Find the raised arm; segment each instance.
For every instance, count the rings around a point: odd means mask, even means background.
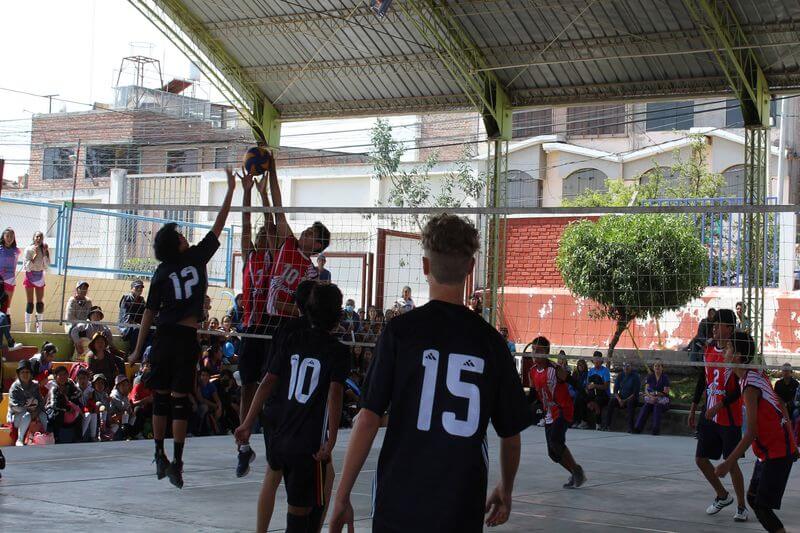
[[[267,241],[267,246],[273,258],[277,256],[278,248],[278,241],[276,233],[276,227],[274,219],[275,214],[264,211],[264,229]],[[269,178],[265,176],[261,180],[256,182],[256,186],[261,198],[263,207],[267,208],[270,207],[270,199],[267,191]],[[280,202],[275,206],[280,208]]]
[[[270,191],[273,203],[277,207],[282,206],[282,198],[276,170],[275,158],[271,156],[270,160],[269,181]],[[275,223],[276,245],[282,244],[285,239],[293,234],[284,213],[275,213]]]
[[[223,229],[230,210],[233,194],[236,184],[235,178],[230,167],[226,167],[227,187],[226,195],[221,206],[211,231],[219,238]]]
[[[241,246],[242,256],[245,261],[253,247],[252,239],[251,216],[251,212],[246,210],[242,212],[242,225]],[[241,179],[243,190],[243,198],[242,205],[246,208],[251,206],[252,194],[252,189],[254,181],[253,177],[245,174]]]

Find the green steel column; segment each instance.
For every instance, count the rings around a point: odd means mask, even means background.
[[[759,354],[763,354],[763,335],[764,299],[767,269],[766,260],[766,213],[747,213],[744,218],[745,222],[744,230],[746,251],[745,279],[742,285],[742,301],[747,306],[745,311],[751,322],[751,332],[756,341]],[[766,200],[767,162],[769,146],[769,129],[761,126],[752,126],[745,129],[745,201],[748,206],[764,205]]]
[[[502,309],[502,300],[504,289],[506,216],[496,212],[488,217],[488,238],[486,258],[487,262],[486,270],[491,302],[489,320],[496,328],[503,324]],[[490,167],[487,178],[488,199],[488,206],[494,208],[500,208],[505,206],[505,178],[507,174],[507,142],[500,140],[489,141],[490,147],[489,156]]]

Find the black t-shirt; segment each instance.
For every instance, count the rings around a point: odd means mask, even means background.
[[[329,333],[314,328],[298,330],[289,335],[286,341],[274,355],[268,373],[277,375],[280,379],[277,388],[281,406],[270,443],[274,452],[286,454],[312,454],[318,451],[326,436],[328,412],[327,403],[330,382],[344,383],[348,369],[349,349]]]
[[[220,245],[218,238],[213,232],[209,232],[200,243],[191,247],[182,254],[176,263],[161,263],[157,268],[152,279],[145,307],[158,314],[155,321],[157,326],[175,324],[187,317],[194,317],[201,322],[204,312],[203,308],[208,285],[206,266]]]
[[[795,378],[791,378],[788,384],[782,378],[775,382],[774,389],[775,393],[781,398],[787,406],[790,415],[792,415],[791,411],[794,407],[794,400],[798,387],[800,384]]]
[[[434,300],[389,322],[380,336],[365,382],[361,406],[381,415],[391,408],[378,465],[374,526],[399,531],[481,531],[487,490],[488,454],[486,431],[490,420],[500,438],[514,436],[530,425],[532,416],[509,348],[498,332],[466,307]]]
[[[303,317],[297,317],[283,318],[282,316],[280,325],[275,332],[270,343],[265,360],[262,374],[265,374],[270,369],[271,361],[279,354],[289,338],[294,332],[310,328],[307,319]],[[262,411],[263,416],[262,423],[266,424],[269,431],[277,422],[282,396],[278,396],[278,388],[276,387],[270,396],[265,402]]]

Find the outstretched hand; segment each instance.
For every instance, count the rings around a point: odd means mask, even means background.
[[[248,174],[245,174],[240,177],[242,184],[244,190],[246,191],[251,190],[255,182],[255,180],[253,176]]]
[[[235,189],[236,185],[236,176],[230,166],[225,168],[227,180],[228,190],[231,191]]]

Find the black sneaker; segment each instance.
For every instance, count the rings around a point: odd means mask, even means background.
[[[574,488],[579,488],[585,483],[586,479],[585,473],[580,465],[576,465],[573,475]]]
[[[0,470],[4,469],[6,463],[4,455],[3,454],[1,450],[0,453]]]
[[[171,484],[180,489],[182,489],[184,485],[183,477],[182,476],[183,464],[173,461],[169,466],[166,472],[167,475]]]
[[[236,474],[237,478],[241,478],[246,476],[250,470],[250,465],[255,459],[257,454],[249,447],[247,451],[240,451],[238,454],[238,462],[236,470]]]
[[[570,489],[575,488],[574,481],[574,476],[571,475],[568,481],[568,482],[563,485],[563,488],[568,489]]]
[[[153,462],[156,464],[157,479],[160,480],[167,476],[170,464],[168,459],[164,453],[156,454]]]

